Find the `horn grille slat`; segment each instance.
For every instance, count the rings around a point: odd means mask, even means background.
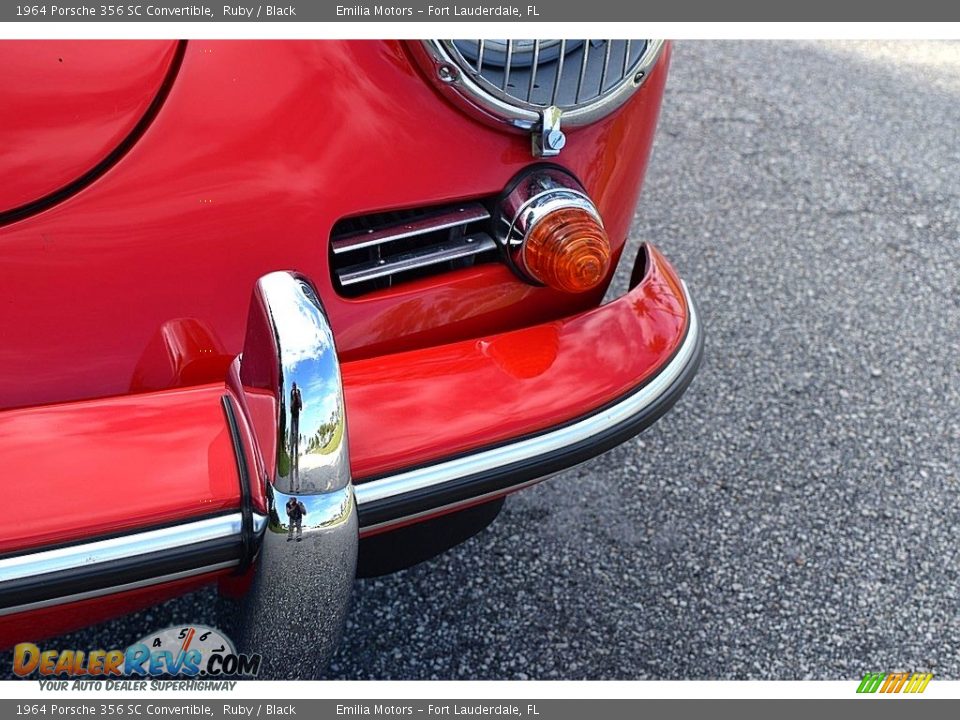
[[[456,62],[483,89],[499,97],[533,109],[555,106],[568,110],[594,102],[623,83],[633,81],[635,70],[642,65],[651,42],[643,40],[609,40],[456,40],[446,42]]]
[[[490,212],[483,203],[470,202],[449,206],[380,213],[342,220],[335,225],[331,234],[330,259],[334,285],[342,295],[355,296],[390,287],[395,284],[499,259],[498,246],[491,236]]]

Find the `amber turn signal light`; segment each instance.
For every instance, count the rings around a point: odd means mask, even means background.
[[[581,207],[564,207],[546,213],[530,229],[522,245],[522,262],[524,269],[531,277],[549,287],[572,293],[580,293],[596,288],[607,275],[611,261],[611,249],[609,240],[600,222],[592,213]]]

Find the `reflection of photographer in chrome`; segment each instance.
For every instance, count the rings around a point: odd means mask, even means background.
[[[286,511],[288,518],[288,533],[287,542],[291,541],[293,537],[294,528],[296,528],[296,538],[298,542],[302,540],[302,522],[303,518],[307,513],[304,504],[295,497],[291,497],[286,504]]]
[[[290,439],[290,452],[294,483],[299,477],[299,470],[300,416],[303,406],[301,391],[295,382],[293,382],[290,397],[291,422]]]

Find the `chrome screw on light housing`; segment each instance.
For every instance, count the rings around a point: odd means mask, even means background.
[[[560,128],[560,124],[562,112],[554,105],[543,110],[539,133],[532,134],[532,152],[535,157],[548,157],[557,156],[566,144],[566,136]]]

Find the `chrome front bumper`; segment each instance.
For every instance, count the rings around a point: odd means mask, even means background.
[[[237,367],[241,398],[261,390],[271,391],[278,404],[276,458],[264,489],[267,516],[254,515],[253,523],[264,528],[258,533],[259,552],[253,584],[244,599],[243,644],[268,658],[291,654],[315,660],[298,669],[307,677],[324,665],[339,644],[355,569],[359,537],[496,498],[596,456],[642,431],[666,412],[684,392],[697,371],[704,342],[696,307],[683,284],[688,317],[686,334],[671,358],[651,379],[611,404],[561,427],[461,456],[352,486],[347,455],[343,390],[331,332],[318,297],[306,281],[285,273],[275,273],[259,281],[251,309],[248,340]],[[292,441],[286,428],[297,427],[309,438],[318,422],[300,428],[310,408],[327,407],[335,426],[328,444]],[[284,514],[295,492],[307,511],[296,531]],[[291,411],[297,386],[301,388],[304,419],[296,420]],[[248,422],[255,427],[257,419],[246,409]],[[292,638],[290,628],[301,629]]]

